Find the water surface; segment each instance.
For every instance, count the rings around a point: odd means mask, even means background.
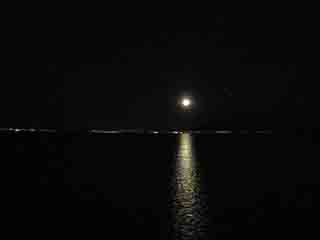
[[[308,140],[294,137],[267,135],[191,135],[187,134],[167,135],[149,135],[117,134],[109,135],[83,134],[63,135],[43,133],[39,134],[1,135],[3,149],[11,159],[16,159],[34,169],[33,173],[39,177],[40,184],[36,194],[23,195],[23,199],[32,199],[26,210],[30,212],[22,216],[34,216],[27,221],[34,226],[29,229],[34,235],[59,237],[64,236],[75,237],[75,235],[91,238],[124,239],[130,238],[149,239],[231,239],[242,237],[253,239],[269,239],[275,236],[292,236],[314,232],[312,225],[313,208],[316,203],[314,199],[319,181],[317,164],[319,159],[318,146]]]

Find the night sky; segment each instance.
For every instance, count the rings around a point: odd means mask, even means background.
[[[45,60],[40,58],[34,63],[25,58],[17,65],[10,67],[11,75],[2,84],[2,117],[1,122],[4,127],[33,127],[73,129],[100,128],[104,129],[119,128],[229,128],[247,128],[251,127],[266,128],[277,126],[304,126],[307,120],[306,84],[297,78],[297,59],[294,38],[296,34],[293,23],[272,21],[268,20],[225,16],[212,16],[212,24],[204,31],[187,31],[176,29],[156,31],[152,28],[137,29],[132,27],[101,30],[101,25],[89,27],[69,25],[57,35],[49,31],[44,37],[50,40],[41,45],[49,57]],[[195,105],[190,113],[183,113],[177,106],[177,102],[185,93],[193,97]]]

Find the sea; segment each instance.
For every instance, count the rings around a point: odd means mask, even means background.
[[[55,133],[43,132],[25,133],[0,133],[2,148],[11,153],[11,159],[15,159],[18,167],[27,166],[33,169],[30,173],[36,180],[35,184],[21,194],[19,200],[24,211],[17,213],[16,218],[21,219],[29,226],[23,236],[60,239],[75,239],[79,237],[86,239],[195,239],[267,239],[296,237],[308,239],[317,235],[318,219],[313,209],[318,205],[317,198],[319,191],[319,144],[315,144],[309,136],[292,133],[261,133],[225,134],[179,132],[175,134],[151,134],[117,133],[111,134],[85,133]],[[17,164],[21,161],[25,162],[21,165]]]

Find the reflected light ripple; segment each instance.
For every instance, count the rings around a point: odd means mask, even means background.
[[[171,182],[172,186],[172,192],[171,196],[172,206],[173,235],[173,239],[201,239],[205,238],[207,226],[206,221],[206,211],[207,205],[202,195],[200,172],[197,163],[192,143],[192,135],[185,133],[178,136],[179,140],[174,171]]]

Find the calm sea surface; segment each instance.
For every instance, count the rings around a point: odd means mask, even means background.
[[[75,237],[115,239],[229,239],[233,238],[268,239],[276,235],[282,237],[303,234],[312,230],[311,224],[312,208],[315,204],[314,197],[319,182],[317,162],[317,147],[304,139],[297,137],[266,135],[191,135],[186,133],[177,135],[93,135],[77,135],[33,134],[1,136],[6,145],[20,160],[27,159],[40,178],[40,187],[32,197],[34,234],[43,237]]]

